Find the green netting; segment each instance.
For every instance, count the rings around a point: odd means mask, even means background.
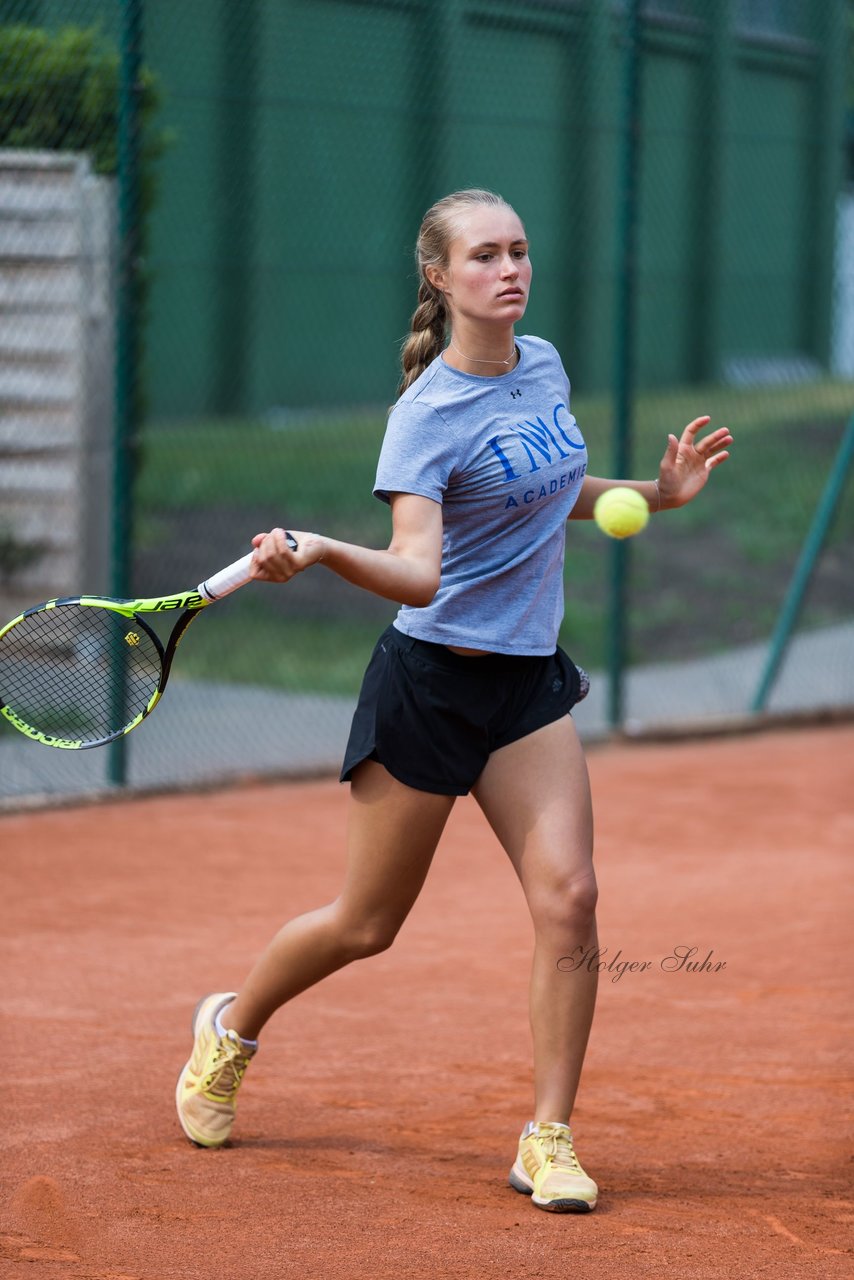
[[[417,287],[411,253],[422,213],[435,198],[462,186],[489,186],[517,207],[530,235],[535,287],[522,330],[548,337],[561,349],[595,475],[614,475],[622,298],[631,309],[631,475],[654,476],[668,434],[703,412],[737,436],[732,459],[693,506],[655,520],[628,552],[624,718],[629,725],[671,725],[749,712],[776,624],[854,407],[854,187],[850,5],[841,0],[650,0],[640,5],[636,101],[626,102],[632,4],[599,0],[244,0],[240,5],[156,0],[4,0],[0,5],[0,601],[4,617],[51,595],[110,589],[115,424],[131,424],[129,594],[148,595],[188,587],[248,549],[250,536],[277,523],[378,546],[389,536],[388,511],[371,497],[374,468]],[[128,741],[127,778],[137,785],[334,766],[367,654],[393,608],[318,569],[285,588],[250,586],[201,621],[181,649],[165,705]],[[854,704],[854,503],[847,479],[768,699],[770,711],[812,711]],[[613,548],[592,525],[569,525],[564,646],[598,678],[577,722],[589,735],[606,730]],[[0,732],[0,793],[88,790],[105,782],[105,753],[61,757]],[[139,198],[133,262],[133,380],[116,385],[116,348],[126,322],[118,131],[123,109],[139,126]],[[120,71],[133,16],[141,21],[141,76],[122,104]],[[635,254],[625,256],[627,129],[636,146]]]

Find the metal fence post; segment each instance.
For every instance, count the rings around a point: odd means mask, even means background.
[[[140,264],[140,111],[143,11],[143,0],[121,0],[121,56],[118,113],[118,241],[116,335],[116,372],[113,451],[110,593],[115,596],[127,595],[131,562],[133,478],[133,453],[138,404],[138,291]],[[125,738],[110,746],[107,766],[108,780],[114,787],[125,784],[127,769]],[[115,698],[124,700],[123,685],[114,691]]]
[[[615,478],[629,478],[632,464],[632,417],[636,278],[637,274],[637,231],[638,179],[641,119],[641,0],[629,0],[626,11],[625,56],[621,129],[620,167],[618,181],[618,272],[615,326],[615,416],[612,472]],[[614,541],[611,553],[608,720],[612,729],[618,728],[624,719],[624,685],[627,648],[627,598],[629,547],[625,541]]]

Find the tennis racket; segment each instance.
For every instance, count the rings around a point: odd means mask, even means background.
[[[125,599],[100,596],[62,597],[29,608],[0,630],[0,716],[34,742],[71,751],[106,745],[130,732],[151,713],[164,693],[177,647],[190,625],[203,609],[251,581],[252,552],[207,579],[195,589],[159,598]],[[181,611],[165,645],[143,616]],[[297,550],[297,540],[285,533],[290,550]]]

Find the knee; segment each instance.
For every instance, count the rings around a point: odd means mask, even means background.
[[[348,961],[366,958],[379,954],[390,948],[396,937],[400,926],[398,922],[378,917],[364,920],[341,920],[339,926],[339,943]]]
[[[540,894],[532,910],[535,926],[551,931],[570,932],[575,936],[585,933],[594,923],[598,897],[598,888],[593,871],[588,874],[552,884],[550,889]]]

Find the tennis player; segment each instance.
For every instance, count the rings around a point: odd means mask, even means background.
[[[490,191],[466,190],[441,200],[426,213],[418,239],[419,301],[402,354],[403,377],[381,449],[374,494],[390,506],[393,533],[387,550],[374,550],[297,530],[298,551],[290,551],[281,528],[254,537],[256,578],[281,583],[319,563],[358,586],[402,605],[395,621],[380,637],[365,675],[340,777],[351,784],[348,866],[338,899],[286,923],[259,958],[239,993],[217,992],[201,1000],[193,1018],[194,1047],[177,1085],[177,1111],[186,1136],[205,1148],[226,1143],[234,1120],[236,1095],[265,1023],[284,1004],[335,970],[389,947],[416,900],[456,797],[472,792],[521,882],[535,930],[530,999],[534,1069],[533,1107],[520,1137],[509,1183],[545,1211],[590,1211],[598,1191],[575,1154],[570,1124],[594,1009],[597,975],[583,967],[569,974],[558,967],[559,958],[596,944],[592,814],[587,769],[570,710],[587,691],[587,677],[556,644],[562,616],[566,520],[591,518],[597,495],[619,483],[639,490],[654,512],[684,505],[700,492],[733,440],[725,428],[700,435],[709,418],[698,418],[669,440],[656,480],[634,482],[590,477],[584,440],[570,408],[570,385],[556,349],[540,337],[514,335],[527,307],[532,271],[524,226],[515,211]]]

